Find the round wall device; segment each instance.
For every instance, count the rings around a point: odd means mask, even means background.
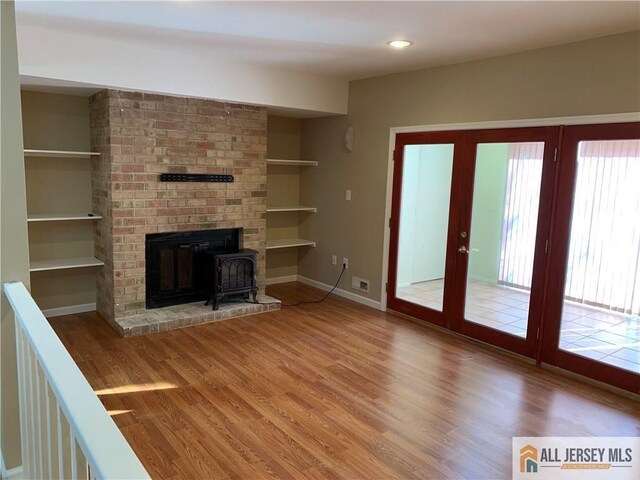
[[[355,129],[353,125],[349,125],[347,128],[345,135],[345,147],[347,151],[352,152],[354,147],[355,139]]]

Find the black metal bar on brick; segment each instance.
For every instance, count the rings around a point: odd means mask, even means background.
[[[206,182],[225,183],[234,182],[234,176],[226,174],[194,174],[172,173],[162,173],[160,176],[160,182]]]

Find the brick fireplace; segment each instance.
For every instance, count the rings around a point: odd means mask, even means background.
[[[149,333],[173,327],[160,320],[164,309],[145,310],[145,236],[152,233],[231,228],[243,228],[243,246],[258,251],[258,288],[263,294],[265,284],[267,115],[264,107],[224,103],[211,100],[105,89],[90,98],[91,148],[102,155],[92,160],[93,211],[104,218],[95,226],[96,257],[105,262],[97,281],[97,311],[121,334]],[[160,182],[160,173],[232,174],[234,183]],[[183,309],[171,307],[168,318],[177,318],[177,326],[192,323],[188,316],[197,316],[186,305]]]

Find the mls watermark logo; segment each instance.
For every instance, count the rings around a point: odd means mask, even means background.
[[[512,443],[513,461],[513,479],[544,480],[568,479],[603,480],[611,479],[620,480],[640,480],[640,437],[514,437]]]
[[[538,470],[538,450],[533,446],[529,444],[520,449],[520,473],[536,473]]]

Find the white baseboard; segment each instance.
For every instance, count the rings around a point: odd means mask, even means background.
[[[3,480],[17,480],[22,477],[23,466],[13,468],[9,470],[6,469],[3,457],[0,451],[0,478]]]
[[[269,278],[266,279],[266,285],[271,285],[283,283],[294,282],[298,280],[298,276],[296,275],[288,275],[290,276],[285,276]]]
[[[382,307],[381,302],[370,299],[339,288],[336,288],[332,293],[356,302],[373,308],[377,310],[383,310]],[[334,287],[299,275],[297,277],[297,281],[317,288],[326,291],[330,290]]]
[[[65,307],[55,308],[43,310],[43,313],[46,318],[54,317],[73,314],[89,312],[96,310],[96,303],[90,303],[86,304],[74,305]]]

